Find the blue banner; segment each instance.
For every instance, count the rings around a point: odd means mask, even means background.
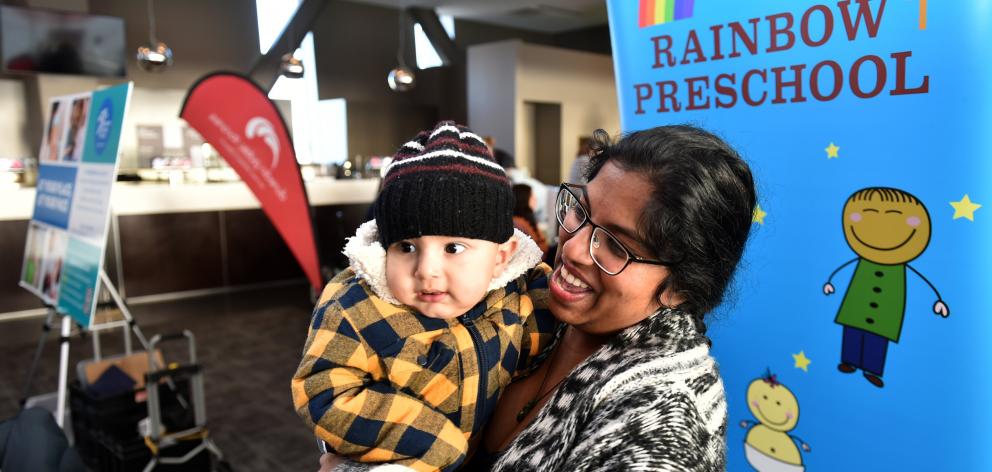
[[[67,229],[77,172],[77,168],[72,166],[42,165],[39,170],[33,219],[63,229]]]
[[[992,271],[992,217],[983,206],[992,200],[992,160],[985,157],[992,146],[992,62],[985,60],[992,40],[992,2],[977,0],[929,3],[924,0],[819,1],[609,0],[608,5],[623,130],[628,131],[676,123],[692,123],[716,132],[737,148],[753,167],[759,190],[753,237],[729,302],[710,318],[714,354],[720,363],[728,397],[728,470],[988,470],[992,460],[985,429],[992,419],[990,377],[983,361],[992,358],[989,282]]]

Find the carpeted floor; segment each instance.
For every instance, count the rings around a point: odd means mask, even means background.
[[[294,285],[177,301],[133,306],[132,313],[146,337],[188,329],[195,333],[200,364],[204,365],[208,423],[213,439],[236,471],[309,471],[318,469],[318,456],[312,435],[293,411],[289,383],[299,360],[312,308],[306,286]],[[42,318],[0,322],[0,419],[12,417],[18,410],[31,359],[41,331]],[[58,365],[58,345],[55,333],[51,333],[45,347],[32,393],[54,392],[57,387]],[[93,355],[91,337],[74,336],[71,343],[70,366]],[[116,332],[101,335],[104,356],[123,352],[122,336]],[[184,343],[175,343],[165,350],[167,359],[186,360]]]

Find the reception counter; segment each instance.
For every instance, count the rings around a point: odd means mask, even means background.
[[[161,183],[119,183],[115,184],[111,199],[112,225],[107,245],[106,270],[127,300],[135,303],[202,294],[261,284],[304,282],[304,275],[287,247],[266,217],[249,189],[241,182],[172,185]],[[340,253],[345,240],[364,220],[378,187],[379,179],[341,180],[319,178],[306,182],[306,188],[311,204],[318,249],[325,272],[341,268],[348,263]],[[41,301],[18,286],[28,224],[33,211],[35,188],[0,188],[0,314],[41,308]]]

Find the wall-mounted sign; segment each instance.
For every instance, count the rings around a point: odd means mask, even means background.
[[[715,132],[735,146],[752,165],[759,194],[752,239],[728,302],[709,322],[715,357],[720,363],[728,400],[728,470],[984,470],[992,468],[992,451],[985,447],[992,418],[992,382],[984,361],[992,357],[992,303],[987,291],[992,277],[992,201],[992,86],[992,62],[986,60],[992,39],[992,9],[987,1],[865,0],[724,1],[720,0],[609,0],[608,5],[623,129],[629,131],[667,124],[692,123]]]

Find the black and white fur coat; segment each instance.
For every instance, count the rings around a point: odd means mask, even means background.
[[[690,315],[677,310],[663,310],[620,333],[606,345],[576,367],[530,425],[511,444],[494,467],[494,471],[558,471],[562,472],[660,470],[685,471],[725,470],[727,410],[723,385],[716,363],[709,354],[709,341],[704,334],[704,327]]]

